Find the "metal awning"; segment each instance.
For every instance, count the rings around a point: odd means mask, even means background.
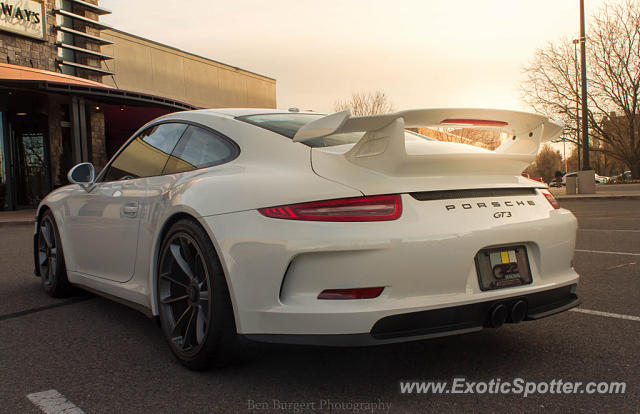
[[[153,95],[124,90],[113,88],[106,88],[74,85],[70,84],[62,84],[54,82],[43,81],[38,83],[39,89],[54,92],[105,98],[115,101],[114,103],[126,104],[134,102],[158,105],[180,110],[190,110],[199,109],[198,107],[179,101]]]
[[[100,58],[105,60],[114,59],[114,57],[109,55],[104,54],[98,51],[93,50],[84,48],[58,41],[56,45],[62,48],[68,49],[77,52],[83,53]]]
[[[67,61],[63,59],[58,59],[56,60],[59,65],[65,65],[70,66],[75,68],[89,71],[96,72],[103,75],[114,75],[115,73],[111,71],[87,65],[81,64],[75,62]]]
[[[55,25],[55,28],[59,31],[67,32],[68,33],[85,38],[100,44],[106,45],[113,44],[113,42],[106,39],[101,38],[97,36],[91,35],[80,31],[65,27],[61,25]]]
[[[111,10],[93,4],[82,0],[70,0],[77,5],[83,6],[84,7],[90,11],[96,14],[101,15],[112,14]]]
[[[92,19],[58,8],[59,9],[54,9],[54,13],[60,15],[71,18],[84,23],[92,26],[100,30],[107,29],[111,28],[111,26],[107,24],[101,22],[97,20]]]
[[[0,63],[0,86],[19,89],[36,89],[50,92],[85,96],[98,98],[109,101],[115,104],[129,105],[134,104],[152,104],[179,110],[188,110],[199,109],[196,106],[176,100],[144,93],[122,90],[97,82],[64,74],[7,64]]]

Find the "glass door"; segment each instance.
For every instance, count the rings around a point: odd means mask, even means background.
[[[47,117],[39,115],[29,115],[31,116],[16,117],[12,134],[12,142],[14,160],[13,179],[15,186],[15,203],[17,208],[35,208],[50,190],[50,167],[47,134]]]

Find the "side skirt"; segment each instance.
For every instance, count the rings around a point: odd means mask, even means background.
[[[149,299],[147,294],[138,292],[128,287],[128,282],[122,283],[109,280],[71,271],[67,271],[68,280],[71,284],[88,291],[97,295],[122,304],[138,311],[153,319],[152,309],[148,306]]]
[[[135,302],[129,301],[125,299],[114,296],[97,290],[93,288],[77,284],[77,286],[84,290],[94,294],[126,306],[135,310],[143,314],[149,318],[155,320],[157,317],[153,315],[150,309],[146,307]]]

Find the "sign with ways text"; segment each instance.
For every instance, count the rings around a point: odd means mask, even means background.
[[[8,31],[13,33],[43,40],[45,39],[45,15],[43,3],[31,0],[0,0],[0,30]]]

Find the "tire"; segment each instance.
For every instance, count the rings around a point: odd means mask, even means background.
[[[52,297],[59,298],[69,296],[72,292],[72,288],[67,278],[66,268],[64,260],[63,248],[60,240],[59,233],[54,217],[50,210],[46,210],[40,219],[38,225],[38,264],[42,287],[45,292]]]
[[[188,368],[194,370],[204,370],[211,367],[221,367],[231,362],[236,354],[237,337],[233,310],[225,277],[219,260],[212,243],[203,228],[195,220],[181,219],[171,226],[162,241],[157,269],[157,294],[160,324],[171,349],[179,361]]]

